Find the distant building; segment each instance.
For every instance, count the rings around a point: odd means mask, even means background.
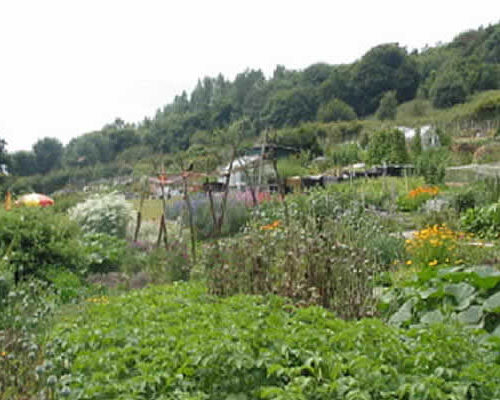
[[[300,150],[296,148],[288,146],[284,146],[272,144],[256,144],[249,150],[246,153],[247,156],[254,156],[258,155],[259,156],[263,155],[264,159],[275,158],[285,158],[291,155],[296,154],[300,152]]]
[[[255,154],[253,155],[248,155],[235,159],[233,163],[230,177],[229,186],[233,188],[242,189],[247,186],[249,179],[258,185],[263,183],[263,174],[267,175],[272,171],[272,167],[260,155]],[[230,163],[218,169],[220,176],[217,182],[225,183],[227,174],[229,173]]]
[[[404,133],[406,141],[411,141],[415,136],[418,129],[420,129],[422,147],[424,150],[429,148],[438,147],[440,146],[440,141],[439,136],[436,132],[435,127],[429,125],[425,125],[418,128],[414,128],[408,127],[398,127],[398,129]]]
[[[291,147],[272,144],[256,144],[241,157],[234,160],[229,185],[230,187],[236,189],[244,189],[247,185],[251,183],[256,186],[266,185],[270,179],[275,179],[275,173],[270,160],[284,158],[294,154],[300,153],[298,149]],[[230,163],[219,168],[219,183],[225,183],[225,175],[228,174]]]
[[[7,166],[4,164],[0,164],[0,175],[8,176],[9,174],[8,169],[7,171]]]

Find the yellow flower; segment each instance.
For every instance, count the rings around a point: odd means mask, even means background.
[[[429,266],[434,266],[438,264],[438,262],[436,259],[428,263]]]
[[[0,356],[5,357],[6,357],[7,353],[3,351],[4,352],[0,352]]]
[[[407,260],[406,263],[408,265],[412,265],[412,260]]]

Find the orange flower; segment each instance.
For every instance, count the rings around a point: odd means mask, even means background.
[[[275,229],[279,227],[281,223],[278,219],[270,224],[266,225],[260,227],[261,230],[271,230]]]
[[[439,188],[435,186],[432,186],[428,187],[416,187],[418,188],[412,190],[408,193],[408,197],[410,198],[414,198],[419,196],[423,194],[427,194],[431,196],[436,196],[439,192]]]

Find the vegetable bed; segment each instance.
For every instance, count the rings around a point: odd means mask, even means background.
[[[57,326],[47,349],[52,359],[46,361],[53,369],[44,373],[57,375],[57,396],[68,395],[73,399],[288,399],[500,399],[499,346],[487,348],[475,343],[472,336],[456,326],[436,324],[424,329],[399,330],[373,318],[349,323],[318,307],[296,308],[279,297],[239,296],[223,299],[208,296],[203,285],[190,283],[135,291],[101,301],[89,301],[80,311]]]

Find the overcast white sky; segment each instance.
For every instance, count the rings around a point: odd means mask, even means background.
[[[459,32],[498,22],[500,18],[500,0],[478,0],[471,2],[440,0],[401,1],[367,0],[330,1],[256,0],[251,1],[223,0],[200,1],[108,0],[0,0],[0,137],[7,139],[9,151],[29,150],[36,140],[46,136],[57,137],[65,144],[73,137],[97,129],[119,117],[129,122],[138,122],[169,102],[185,88],[190,93],[199,77],[214,76],[220,72],[230,79],[246,68],[261,68],[268,77],[278,63],[290,68],[302,69],[315,62],[349,63],[360,57],[370,48],[381,43],[398,42],[409,50],[452,40]]]

